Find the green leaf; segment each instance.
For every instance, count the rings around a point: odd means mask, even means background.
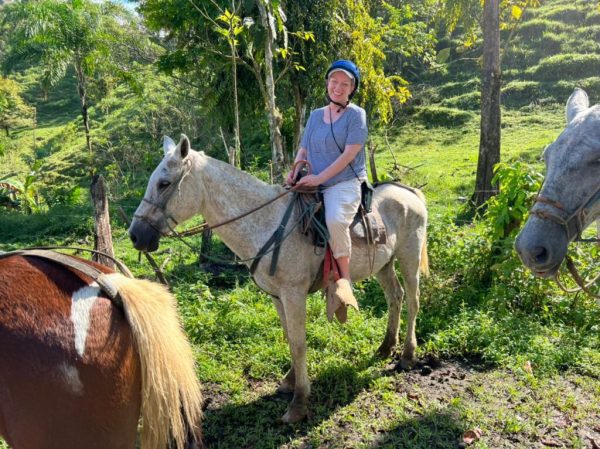
[[[449,59],[450,55],[450,49],[449,47],[441,50],[437,53],[436,59],[438,63],[442,64],[446,62]]]

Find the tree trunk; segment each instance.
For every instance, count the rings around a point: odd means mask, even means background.
[[[208,229],[203,232],[201,238],[201,248],[199,258],[200,264],[206,263],[210,263],[210,255],[212,251],[212,230]]]
[[[491,183],[494,165],[500,161],[500,126],[501,122],[500,109],[500,87],[501,83],[500,60],[499,0],[485,0],[484,7],[483,40],[484,38],[481,108],[481,128],[479,153],[475,187],[475,191],[472,197],[472,202],[474,207],[480,206],[498,192],[498,186]]]
[[[95,175],[92,180],[91,188],[91,192],[94,208],[95,225],[94,230],[94,249],[114,258],[109,211],[104,180],[101,175]],[[113,268],[114,264],[111,259],[94,253],[93,260],[109,267]]]
[[[237,82],[237,69],[236,56],[235,45],[232,41],[230,44],[231,48],[233,84],[234,104],[235,126],[234,132],[235,140],[235,146],[234,153],[231,158],[234,166],[239,168],[241,165],[241,153],[240,134],[239,111],[238,99]]]
[[[294,161],[294,156],[293,156],[300,146],[302,135],[304,129],[304,125],[306,112],[306,106],[305,97],[302,93],[298,84],[293,84],[293,90],[295,111],[294,124],[294,138],[292,152],[292,156],[289,160]]]
[[[77,88],[80,101],[80,105],[86,140],[86,146],[88,151],[90,176],[91,175],[92,177],[95,171],[92,165],[92,150],[90,130],[89,122],[86,87],[86,78],[79,58],[75,63],[77,76]]]
[[[267,104],[271,144],[272,150],[272,159],[275,183],[283,180],[284,163],[283,144],[281,132],[282,120],[282,116],[276,105],[275,88],[275,84],[273,72],[273,46],[275,39],[271,25],[272,14],[267,8],[263,0],[258,0],[257,3],[259,10],[261,19],[261,23],[266,32],[267,37],[265,41],[265,81],[267,93]]]

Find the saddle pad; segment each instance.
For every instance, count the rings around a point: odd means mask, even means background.
[[[360,207],[350,227],[350,232],[353,243],[362,243],[367,244],[371,243],[378,244],[385,244],[387,240],[387,236],[385,226],[378,211],[374,207],[371,212],[365,213],[363,209]]]

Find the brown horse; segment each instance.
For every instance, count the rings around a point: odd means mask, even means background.
[[[192,351],[179,323],[173,298],[162,286],[146,281],[130,279],[93,263],[117,289],[123,303],[122,307],[116,306],[91,278],[63,265],[36,257],[14,255],[0,258],[0,434],[13,449],[134,449],[140,413],[143,421],[141,444],[144,449],[165,449],[170,442],[176,449],[200,448],[201,393],[195,371]]]

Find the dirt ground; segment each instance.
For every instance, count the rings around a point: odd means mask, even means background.
[[[311,411],[306,422],[293,426],[282,425],[279,419],[290,397],[275,396],[276,382],[249,380],[247,390],[236,394],[227,393],[217,384],[204,385],[205,405],[205,440],[208,448],[230,449],[286,448],[367,448],[371,449],[396,448],[426,449],[445,448],[571,448],[600,449],[600,380],[568,373],[545,379],[536,379],[534,367],[526,367],[521,374],[497,370],[473,361],[441,360],[430,358],[420,362],[413,370],[403,371],[396,359],[385,366],[373,388],[364,388],[351,393],[349,399],[340,399],[337,390],[329,393],[316,386],[311,397]],[[376,385],[381,382],[385,384],[384,391]],[[250,402],[239,398],[250,397]]]

